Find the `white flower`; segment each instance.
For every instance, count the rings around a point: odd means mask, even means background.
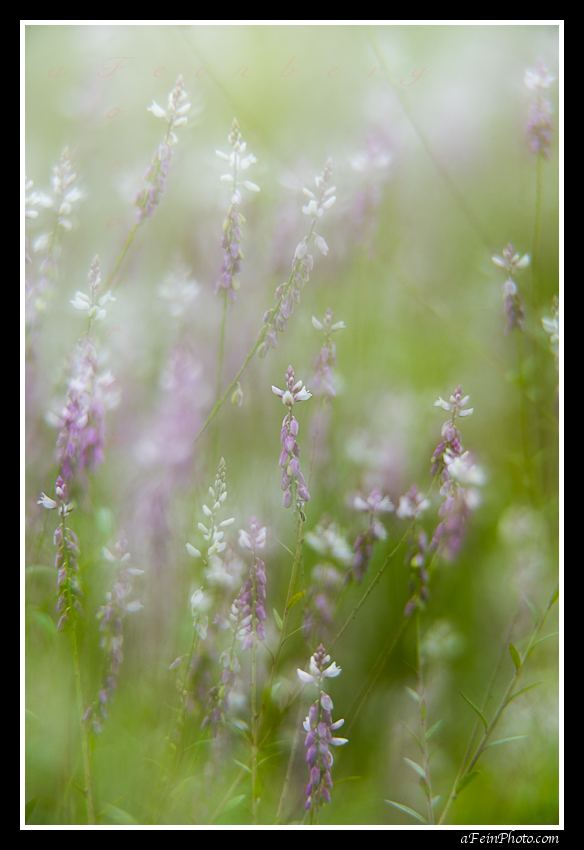
[[[444,460],[448,471],[449,476],[462,485],[468,485],[481,486],[485,481],[485,474],[482,468],[474,463],[468,451],[459,456],[453,457],[447,452],[444,456]]]
[[[330,655],[326,655],[322,658],[315,653],[311,657],[309,663],[309,673],[297,667],[297,676],[303,684],[314,684],[321,688],[324,678],[335,678],[342,672],[342,668],[338,667],[335,662],[331,663]]]
[[[50,510],[54,510],[57,506],[57,502],[51,498],[47,496],[43,491],[37,501],[37,504],[42,505],[45,509]]]
[[[542,63],[535,68],[525,70],[524,79],[524,83],[527,88],[532,91],[535,91],[543,89],[548,89],[555,80],[555,77],[550,73],[545,65]]]

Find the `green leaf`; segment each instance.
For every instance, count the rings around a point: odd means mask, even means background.
[[[33,608],[29,613],[32,621],[44,632],[51,637],[57,636],[57,629],[54,620],[45,612]]]
[[[273,608],[273,614],[276,624],[277,627],[279,631],[282,631],[283,627],[283,622],[281,617],[276,608]]]
[[[442,724],[442,720],[439,720],[431,726],[426,732],[425,736],[426,740],[430,740],[430,739],[441,726]]]
[[[465,788],[479,775],[479,771],[472,771],[464,776],[459,782],[456,788],[456,796]]]
[[[246,798],[247,794],[241,794],[233,797],[227,802],[223,808],[222,812],[224,813],[232,810],[241,804]]]
[[[559,595],[559,587],[554,593],[552,596],[548,605],[548,609],[549,609],[558,601]]]
[[[421,702],[421,698],[420,696],[416,691],[411,688],[407,686],[406,685],[405,689],[409,696],[417,703]]]
[[[386,803],[392,806],[403,813],[405,813],[419,822],[424,824],[427,823],[426,819],[418,812],[412,808],[394,801],[390,800],[385,800]]]
[[[302,590],[294,594],[290,600],[289,604],[287,607],[287,611],[291,610],[294,606],[304,598],[306,591]]]
[[[411,759],[404,757],[404,761],[423,779],[425,780],[426,776],[425,771],[422,766],[417,763]]]
[[[521,696],[532,689],[542,684],[542,681],[538,681],[528,685],[511,695],[507,701],[507,705],[517,698]]]
[[[25,805],[25,823],[28,823],[34,809],[36,805],[37,799],[35,798],[30,799]]]
[[[495,740],[485,745],[484,749],[501,745],[514,741],[526,739],[529,736],[525,735],[518,735],[514,736],[511,736]]]
[[[559,632],[554,632],[545,635],[537,639],[533,644],[530,651],[532,651],[536,646],[549,639],[558,636]]]
[[[510,643],[508,648],[514,665],[517,672],[521,669],[522,665],[522,659],[518,649],[513,643]]]
[[[38,564],[33,564],[31,565],[27,565],[25,571],[26,577],[39,575],[43,575],[54,579],[56,574],[55,568],[50,566]]]
[[[118,807],[108,803],[103,806],[101,819],[109,824],[132,825],[138,824],[138,821],[128,812]]]
[[[434,809],[438,804],[442,798],[441,795],[435,795],[431,800],[431,807]]]
[[[488,727],[488,722],[485,716],[481,710],[461,691],[459,693],[467,703],[475,712],[481,721],[486,731]]]
[[[251,771],[250,767],[241,762],[236,759],[233,759],[234,763],[240,767],[243,770],[251,774],[252,771]]]

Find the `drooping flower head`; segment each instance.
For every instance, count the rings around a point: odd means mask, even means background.
[[[272,392],[279,397],[286,408],[287,412],[283,420],[281,430],[281,451],[279,461],[279,465],[282,471],[281,480],[284,507],[291,507],[294,496],[299,508],[311,498],[301,470],[299,457],[300,451],[297,440],[299,425],[292,411],[296,403],[310,399],[312,395],[305,387],[301,380],[296,380],[294,369],[289,365],[286,374],[285,390],[272,386]]]

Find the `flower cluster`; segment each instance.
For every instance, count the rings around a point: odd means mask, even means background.
[[[281,451],[279,461],[279,465],[282,471],[281,480],[281,485],[283,493],[283,505],[287,508],[291,506],[293,499],[293,488],[295,492],[295,498],[299,508],[311,498],[300,467],[299,450],[297,439],[299,427],[298,422],[292,412],[295,403],[310,399],[312,394],[305,387],[301,380],[296,380],[294,369],[289,365],[286,374],[286,381],[284,391],[272,385],[272,392],[279,397],[287,408],[287,412],[283,420],[281,428]]]
[[[504,269],[507,274],[507,278],[503,285],[503,292],[504,308],[507,321],[507,328],[509,332],[515,328],[523,329],[524,315],[523,305],[515,278],[516,272],[526,268],[530,262],[530,258],[528,254],[521,255],[515,251],[513,244],[509,243],[503,250],[501,255],[492,256],[493,263],[498,267]]]
[[[552,307],[552,315],[549,317],[542,317],[542,326],[549,338],[549,342],[550,348],[555,358],[557,368],[559,364],[559,304],[557,298],[555,298]]]
[[[205,517],[206,523],[200,522],[196,525],[202,533],[206,545],[204,554],[189,542],[186,543],[186,548],[189,554],[196,558],[202,558],[207,565],[212,555],[220,555],[226,550],[225,533],[224,529],[232,525],[236,520],[232,517],[219,520],[219,514],[227,498],[226,475],[226,465],[223,456],[219,462],[214,484],[209,487],[209,491],[211,506],[203,503],[202,510]]]
[[[192,278],[188,268],[180,266],[166,276],[163,282],[158,288],[158,295],[165,304],[172,319],[180,320],[189,315],[194,303],[200,293],[200,284]]]
[[[356,581],[361,582],[365,574],[373,554],[374,545],[376,541],[386,539],[387,533],[379,518],[381,514],[389,513],[394,511],[394,506],[390,498],[382,493],[379,488],[374,488],[367,497],[357,494],[353,500],[353,507],[356,511],[369,514],[369,524],[366,530],[357,535],[353,548],[354,553],[352,566],[353,576]]]
[[[32,243],[33,253],[38,256],[38,273],[28,282],[27,301],[27,322],[32,323],[38,314],[46,309],[47,304],[57,280],[59,259],[61,255],[61,237],[63,232],[72,231],[75,221],[73,215],[76,204],[83,199],[84,194],[77,184],[77,176],[72,163],[69,149],[65,148],[53,170],[51,181],[51,192],[48,194],[32,190],[32,180],[26,183],[26,216],[30,219],[38,218],[39,208],[48,208],[53,211],[54,219],[53,224],[35,237]]]
[[[74,508],[68,500],[68,488],[64,479],[60,475],[55,482],[55,498],[51,498],[45,492],[41,493],[37,503],[47,510],[57,510],[60,520],[54,533],[54,544],[56,548],[55,565],[57,572],[57,604],[56,609],[59,616],[57,627],[61,632],[68,624],[72,616],[81,613],[81,592],[78,575],[78,563],[79,549],[77,535],[67,526],[67,518]]]
[[[333,721],[332,715],[333,705],[332,698],[322,689],[326,679],[338,676],[342,670],[330,658],[322,643],[311,657],[309,664],[309,673],[298,668],[297,673],[302,684],[316,685],[320,692],[318,697],[309,708],[308,714],[303,723],[303,728],[306,733],[304,742],[306,753],[305,759],[309,769],[309,780],[305,788],[305,809],[315,811],[323,804],[331,801],[333,755],[330,748],[345,745],[349,739],[338,737],[334,734],[343,725],[344,720]]]
[[[412,519],[416,520],[430,505],[429,501],[418,489],[414,484],[405,495],[400,496],[396,513],[397,517],[401,519]]]
[[[73,307],[78,311],[86,313],[90,321],[97,320],[99,321],[104,319],[107,313],[105,308],[108,303],[115,301],[115,299],[109,290],[100,295],[99,290],[102,282],[100,260],[96,255],[91,264],[88,277],[89,294],[79,291],[77,291],[74,297],[70,302]]]
[[[334,333],[346,328],[345,321],[334,322],[332,310],[328,308],[322,320],[312,317],[312,325],[318,331],[323,333],[323,342],[315,364],[315,373],[313,382],[315,393],[325,397],[336,397],[337,391],[333,369],[336,364],[336,348],[333,338]]]
[[[186,125],[191,107],[182,76],[179,76],[173,89],[169,95],[166,110],[154,102],[147,108],[154,116],[167,122],[167,129],[163,140],[159,145],[149,168],[145,176],[145,180],[149,185],[138,194],[135,202],[138,212],[138,221],[141,222],[147,218],[151,217],[158,206],[165,191],[174,147],[178,140],[175,131],[178,127]]]
[[[221,272],[216,284],[216,292],[225,294],[233,301],[239,288],[239,281],[238,277],[243,256],[241,249],[241,226],[245,223],[245,219],[239,208],[242,200],[241,188],[254,192],[260,192],[259,187],[250,180],[240,180],[240,173],[248,169],[250,165],[254,164],[258,161],[252,153],[246,153],[247,144],[243,140],[237,120],[234,119],[228,140],[232,150],[229,155],[221,151],[216,151],[217,155],[223,160],[229,163],[232,171],[222,175],[221,180],[229,185],[231,190],[231,202],[223,226],[223,237],[222,242],[223,256]]]
[[[142,609],[143,604],[134,598],[133,578],[143,574],[143,570],[130,566],[131,555],[127,548],[127,540],[122,536],[111,549],[104,547],[103,556],[106,561],[116,567],[116,573],[111,590],[107,592],[104,603],[99,609],[96,616],[99,622],[100,644],[105,656],[105,670],[96,702],[87,709],[84,715],[86,722],[91,719],[93,728],[96,733],[101,732],[103,723],[107,718],[108,706],[117,687],[119,674],[123,662],[124,622],[126,616]]]
[[[547,93],[555,78],[541,61],[536,67],[525,72],[524,81],[526,88],[535,95],[529,107],[527,127],[527,137],[530,150],[533,154],[547,158],[549,157],[553,129],[552,124],[552,105]]]
[[[267,531],[265,526],[261,526],[256,519],[251,518],[248,531],[241,529],[239,533],[239,544],[242,549],[251,553],[252,561],[248,575],[237,597],[232,604],[231,613],[231,619],[233,630],[241,644],[243,649],[249,649],[255,642],[265,640],[266,600],[266,572],[265,563],[257,553],[265,548]]]
[[[298,244],[295,251],[289,278],[276,289],[276,305],[265,313],[264,318],[263,338],[259,350],[260,356],[265,356],[268,350],[277,346],[277,335],[285,330],[287,323],[300,299],[301,291],[309,279],[314,265],[314,259],[311,251],[313,243],[324,257],[328,254],[328,246],[325,240],[316,230],[316,226],[326,211],[332,207],[336,200],[335,187],[330,185],[332,174],[332,161],[327,159],[322,173],[315,178],[315,192],[306,188],[303,191],[308,200],[302,209],[303,213],[310,218],[311,222],[308,233]]]
[[[69,483],[75,475],[80,475],[86,470],[93,470],[103,461],[105,434],[105,415],[107,410],[116,404],[117,396],[114,390],[114,378],[110,371],[99,373],[97,351],[94,343],[88,335],[79,341],[73,356],[72,365],[65,403],[59,415],[49,417],[59,429],[56,447],[60,473]]]
[[[443,499],[439,512],[441,519],[434,533],[431,544],[432,549],[440,548],[447,560],[453,560],[460,550],[467,521],[472,510],[478,506],[480,499],[476,486],[484,482],[484,472],[473,461],[468,452],[464,451],[459,430],[456,426],[456,418],[468,416],[473,413],[473,408],[466,408],[470,396],[463,396],[462,387],[458,386],[447,403],[440,397],[434,405],[450,412],[451,416],[443,425],[441,434],[442,438],[432,456],[432,474],[440,476],[441,486],[440,493]]]

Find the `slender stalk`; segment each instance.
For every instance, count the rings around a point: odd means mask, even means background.
[[[258,719],[257,704],[257,673],[256,644],[255,639],[251,649],[251,746],[251,775],[252,797],[252,815],[254,824],[257,824],[258,814],[257,778],[258,758],[258,734],[257,723]]]
[[[423,759],[424,776],[424,791],[427,801],[427,815],[429,824],[434,824],[434,815],[432,803],[433,796],[432,792],[430,766],[430,759],[427,738],[427,707],[425,697],[425,693],[421,647],[420,620],[419,608],[416,612],[416,646],[418,689],[418,694],[420,698],[420,711],[421,747]]]
[[[532,266],[531,285],[532,283],[531,296],[532,308],[535,309],[537,302],[537,281],[539,274],[541,232],[542,222],[543,182],[543,158],[540,154],[536,159],[535,186],[535,199],[534,222],[532,249]]]
[[[129,231],[121,250],[107,279],[104,288],[104,292],[110,289],[113,289],[117,282],[117,278],[129,250],[133,243],[140,226],[141,222],[137,221]]]
[[[290,609],[290,603],[292,599],[296,585],[299,565],[302,559],[302,552],[304,536],[304,529],[305,519],[302,511],[297,510],[297,534],[295,550],[290,576],[282,622],[282,626],[279,643],[275,653],[269,680],[270,686],[276,671],[283,646],[287,638],[287,626]]]
[[[93,789],[88,731],[87,726],[83,719],[84,705],[79,652],[77,630],[77,625],[73,624],[71,631],[71,637],[74,673],[78,712],[80,724],[81,742],[84,777],[84,795],[86,803],[87,820],[88,824],[96,824],[93,794]]]
[[[351,612],[343,625],[329,645],[331,649],[342,636],[353,621],[382,577],[387,567],[407,537],[410,531],[409,526],[396,545],[389,553],[386,557],[382,565],[368,586],[363,595]]]
[[[228,297],[225,291],[223,292],[222,318],[221,320],[218,351],[218,360],[216,386],[216,400],[220,399],[222,377],[224,362],[226,328],[228,304]]]
[[[465,756],[443,809],[438,824],[443,824],[452,804],[457,796],[457,791],[461,782],[471,773],[489,743],[491,736],[506,708],[511,701],[515,690],[523,671],[527,660],[533,649],[547,617],[557,598],[557,594],[554,594],[535,626],[531,634],[526,648],[520,659],[520,663],[515,667],[513,675],[505,690],[491,721],[487,724],[481,737],[470,759]]]
[[[279,800],[276,816],[276,823],[281,823],[283,809],[291,778],[292,770],[300,736],[300,721],[302,717],[302,712],[303,706],[300,705],[297,712],[295,725],[295,729],[284,781]]]

